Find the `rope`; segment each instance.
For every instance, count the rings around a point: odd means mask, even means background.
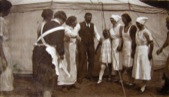
[[[51,0],[50,7],[52,10],[53,1],[54,0]]]
[[[104,4],[101,2],[100,2],[102,6],[102,14],[103,20],[102,29],[107,28],[106,24],[106,20],[105,22],[106,18],[105,20],[104,9]]]
[[[122,86],[123,92],[124,93],[124,97],[128,97],[126,96],[125,88],[124,88],[123,80],[122,80],[121,72],[118,70],[118,73],[120,78],[120,82]],[[115,54],[113,54],[115,58],[116,63],[117,63],[117,60]],[[112,49],[112,48],[111,48]],[[117,64],[116,64],[117,65]],[[116,66],[117,67],[117,66]]]

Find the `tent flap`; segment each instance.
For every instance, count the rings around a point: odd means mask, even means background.
[[[19,5],[15,5],[12,10],[12,12],[24,12],[28,11],[41,10],[46,8],[59,9],[64,9],[81,10],[95,10],[102,11],[100,10],[107,11],[131,11],[145,13],[150,13],[148,14],[155,13],[166,13],[167,11],[165,10],[152,7],[148,7],[148,6],[143,7],[138,5],[134,5],[122,3],[114,4],[105,4],[101,3],[97,4],[93,3],[72,3],[56,2],[52,2],[54,3],[49,2],[47,3],[41,3],[31,4]]]

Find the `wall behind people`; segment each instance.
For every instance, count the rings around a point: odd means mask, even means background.
[[[42,10],[32,10],[34,11],[18,12],[14,12],[10,14],[7,18],[10,22],[9,26],[10,40],[10,45],[12,57],[12,65],[14,68],[14,72],[19,73],[24,73],[29,74],[27,73],[32,73],[32,52],[33,46],[36,41],[37,37],[37,32],[38,24],[42,21],[41,14]],[[84,14],[87,12],[91,12],[93,15],[92,21],[96,26],[100,35],[105,27],[109,28],[111,27],[110,18],[111,14],[116,14],[120,15],[126,12],[129,13],[133,20],[133,23],[135,23],[136,17],[139,16],[146,16],[150,19],[149,20],[146,25],[152,32],[153,36],[154,39],[155,37],[155,47],[154,51],[155,51],[160,47],[166,38],[167,30],[165,26],[165,19],[167,15],[168,14],[149,14],[136,12],[122,11],[104,11],[104,15],[103,17],[103,12],[98,10],[85,10],[81,9],[77,10],[60,8],[61,9],[54,9],[55,13],[58,10],[62,10],[66,12],[67,16],[75,15],[77,18],[78,22],[80,22],[84,20]],[[162,60],[162,61],[166,60],[166,57],[169,52],[167,52],[167,48],[165,51],[164,49],[164,53],[157,57],[155,53],[156,52],[153,52],[154,59],[155,61]],[[99,73],[99,64],[95,64],[96,69],[95,72]]]

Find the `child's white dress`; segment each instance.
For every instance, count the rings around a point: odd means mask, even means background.
[[[106,64],[111,63],[111,42],[109,38],[107,39],[103,39],[101,49],[101,54],[100,61],[103,63],[108,63]]]

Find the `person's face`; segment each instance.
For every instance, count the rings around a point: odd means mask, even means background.
[[[85,21],[88,23],[90,23],[92,19],[92,15],[86,15],[85,17]]]
[[[136,21],[136,25],[140,31],[143,27],[143,25],[137,22]]]
[[[110,18],[110,20],[113,25],[117,24],[117,22],[112,18]]]
[[[128,23],[126,18],[124,17],[122,17],[122,20],[125,25]]]
[[[72,24],[73,29],[76,25],[77,23],[77,20],[75,20]]]

